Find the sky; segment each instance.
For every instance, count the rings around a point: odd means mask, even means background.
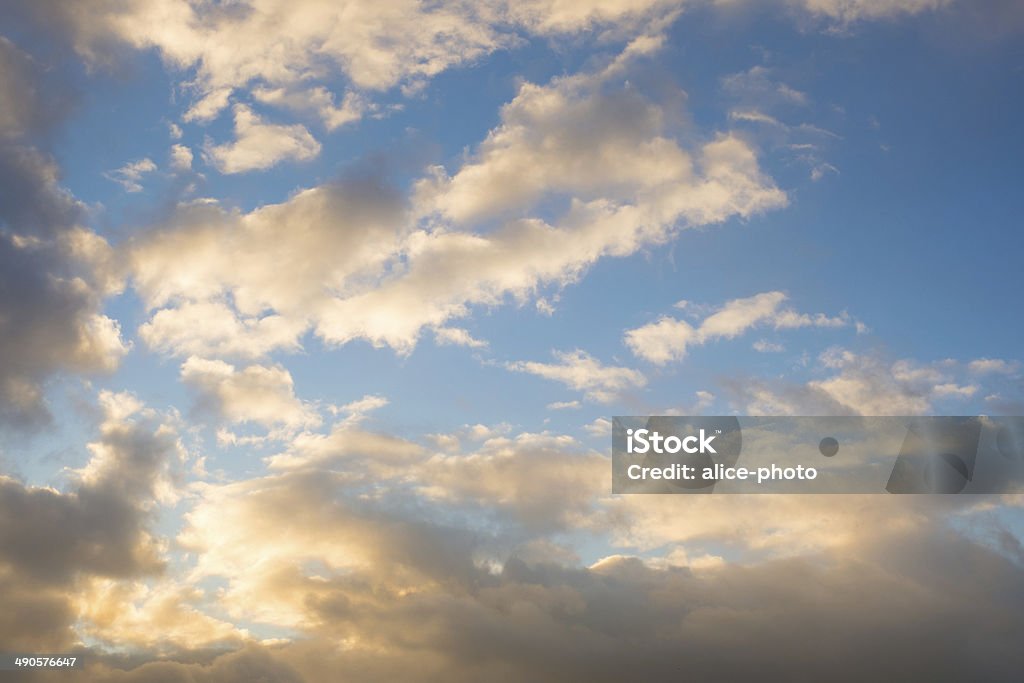
[[[344,680],[624,680],[688,674],[695,678],[1014,680],[1024,625],[1024,520],[1020,497],[611,495],[610,434],[613,415],[1024,415],[1022,176],[1024,79],[1024,10],[1013,0],[547,0],[456,2],[98,0],[88,3],[0,2],[0,592],[0,652],[81,652],[85,670],[38,674],[31,680],[269,682]]]

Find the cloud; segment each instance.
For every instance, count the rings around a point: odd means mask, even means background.
[[[577,409],[581,407],[581,403],[577,400],[569,401],[554,402],[547,405],[548,410],[558,410]]]
[[[557,363],[544,363],[533,361],[518,361],[506,363],[504,367],[516,372],[523,372],[561,383],[574,390],[582,392],[587,400],[605,403],[613,401],[626,391],[642,388],[647,381],[643,374],[635,370],[623,367],[604,365],[584,351],[578,349],[573,351],[554,351]]]
[[[177,171],[186,171],[191,170],[193,161],[193,152],[189,147],[179,144],[173,144],[170,150],[170,162],[173,169]]]
[[[754,342],[752,346],[753,349],[761,353],[775,353],[784,351],[786,349],[782,344],[762,339]]]
[[[962,411],[965,400],[986,392],[980,384],[966,381],[963,365],[951,360],[924,364],[911,358],[888,362],[877,354],[857,353],[841,347],[831,347],[818,356],[814,373],[825,377],[800,383],[767,381],[748,377],[729,382],[735,405],[748,414],[763,415],[815,415],[842,414],[894,416],[929,414],[942,405],[956,406],[953,410]]]
[[[793,3],[813,14],[823,16],[844,23],[866,20],[889,19],[904,15],[911,15],[943,8],[952,4],[955,0],[792,0]]]
[[[435,457],[415,448],[397,461],[391,475],[364,478],[363,467],[393,452],[396,444],[349,434],[342,443],[354,446],[342,459],[307,461],[297,468],[238,482],[202,486],[179,540],[197,556],[193,578],[222,584],[216,605],[237,620],[293,627],[301,636],[274,647],[247,646],[204,663],[168,658],[124,674],[104,668],[112,680],[142,680],[159,674],[232,682],[225,663],[249,660],[252,670],[308,681],[322,680],[328,671],[344,669],[360,680],[422,678],[425,672],[443,680],[478,680],[486,670],[492,680],[619,680],[633,675],[656,679],[677,673],[681,652],[693,676],[740,681],[763,669],[847,680],[868,678],[878,667],[848,652],[851,641],[878,652],[917,679],[960,678],[965,672],[1001,680],[1020,660],[1013,635],[1019,616],[1021,569],[1012,559],[956,530],[956,517],[979,525],[967,502],[922,497],[810,496],[638,496],[602,497],[608,460],[582,451],[568,438],[525,434],[495,441],[470,454]],[[621,549],[583,567],[551,540],[562,528],[551,521],[594,529],[617,540]],[[970,630],[968,642],[954,637],[936,657],[919,657],[919,641],[946,636],[951,621]],[[717,558],[700,549],[705,541],[724,547]],[[374,496],[359,495],[368,480],[375,483]],[[729,656],[743,642],[744,658]],[[471,526],[484,513],[488,524]]]
[[[1012,375],[1016,373],[1020,370],[1020,363],[1016,361],[1008,361],[1003,359],[979,358],[969,362],[968,367],[970,372],[978,374],[999,374]]]
[[[665,116],[659,104],[645,100],[625,83],[634,62],[657,49],[661,39],[645,36],[599,70],[558,78],[546,85],[523,84],[476,156],[450,178],[437,171],[417,184],[411,207],[382,186],[350,179],[298,193],[286,202],[242,214],[227,212],[214,205],[184,205],[167,226],[136,242],[132,254],[137,287],[150,308],[161,307],[139,332],[150,345],[177,354],[264,353],[276,347],[297,348],[300,335],[311,327],[329,345],[364,339],[406,354],[414,348],[423,327],[442,328],[450,319],[469,315],[470,307],[526,300],[544,286],[564,286],[578,279],[598,259],[622,255],[672,239],[680,229],[748,217],[786,204],[786,197],[760,170],[752,148],[727,133],[699,145],[692,156],[664,134]],[[567,210],[551,223],[530,214],[535,201],[552,192],[567,200]],[[516,213],[493,229],[479,231],[455,223],[499,211]],[[568,173],[539,183],[518,180],[554,163]],[[619,170],[611,182],[589,167],[598,161],[596,153]],[[282,223],[296,226],[285,245],[278,241]],[[510,165],[521,170],[513,183],[503,169]],[[226,315],[227,299],[239,309],[236,315]],[[581,137],[580,130],[601,132]],[[474,197],[469,206],[458,197]]]
[[[78,225],[84,207],[60,184],[60,169],[54,161],[35,146],[44,141],[62,102],[53,96],[44,71],[6,39],[0,39],[0,150],[0,359],[0,422],[23,429],[35,428],[49,419],[42,385],[48,377],[58,372],[93,373],[113,370],[127,350],[117,322],[101,313],[102,297],[120,288],[119,278],[113,271],[109,245],[100,237]]]
[[[263,0],[248,2],[229,9],[175,0],[158,0],[142,3],[97,2],[87,13],[58,2],[41,2],[22,10],[51,30],[67,30],[72,45],[91,67],[114,61],[125,46],[139,50],[156,49],[173,75],[180,75],[180,85],[195,98],[184,119],[203,122],[213,119],[237,96],[282,93],[269,98],[286,109],[303,100],[321,115],[328,129],[344,125],[373,109],[366,102],[367,95],[397,89],[408,94],[418,92],[428,80],[451,68],[475,62],[494,51],[519,44],[523,33],[555,36],[606,27],[629,36],[654,18],[672,14],[677,3],[654,0],[558,2],[545,1],[468,3],[459,1],[428,4],[402,0],[385,4],[356,0],[340,6],[312,1]],[[345,82],[342,105],[335,105],[328,87],[335,88],[339,77]]]
[[[104,177],[121,185],[126,192],[131,193],[136,193],[142,191],[141,181],[143,176],[149,173],[154,172],[157,168],[156,164],[149,158],[144,158],[125,165],[118,169],[104,173]]]
[[[659,132],[664,119],[622,85],[621,79],[632,60],[657,46],[656,38],[633,43],[624,53],[601,71],[557,79],[545,87],[525,84],[502,113],[503,123],[491,132],[480,153],[451,178],[439,172],[418,185],[415,204],[443,223],[482,219],[496,212],[528,211],[541,196],[553,193],[570,198],[567,211],[552,223],[536,217],[513,218],[484,234],[442,228],[414,232],[408,239],[406,266],[370,291],[332,302],[320,325],[320,334],[337,344],[361,337],[406,353],[415,345],[420,328],[467,315],[471,305],[497,305],[509,297],[522,302],[546,285],[564,286],[578,279],[595,261],[608,256],[627,256],[648,245],[665,243],[684,227],[719,223],[731,217],[747,217],[785,204],[787,198],[760,171],[751,148],[737,138],[724,134],[698,148],[696,160]],[[544,168],[553,167],[566,173],[546,180]],[[600,136],[581,136],[580,131],[600,131]],[[604,164],[600,173],[592,169],[608,154]],[[525,116],[530,124],[515,120]]]
[[[775,71],[771,68],[763,65],[756,65],[745,71],[742,71],[723,77],[721,82],[723,90],[740,101],[752,106],[770,106],[787,105],[804,106],[810,104],[810,97],[804,92],[800,91],[777,79]]]
[[[392,191],[370,179],[343,181],[300,192],[284,203],[265,206],[244,215],[225,210],[215,204],[181,205],[170,223],[150,233],[139,236],[125,247],[136,290],[153,313],[138,333],[153,348],[179,355],[258,357],[276,348],[297,349],[310,323],[335,295],[353,289],[359,280],[379,273],[385,261],[397,250],[403,224],[403,205]]]
[[[278,438],[293,431],[318,425],[321,418],[313,408],[296,397],[292,375],[281,366],[250,365],[240,369],[226,362],[190,357],[181,366],[181,380],[196,393],[198,413],[212,415],[230,424],[254,423],[271,430],[271,438]]]
[[[592,422],[584,426],[584,430],[591,436],[596,437],[610,437],[612,432],[612,424],[610,420],[603,417],[599,417]]]
[[[253,91],[254,98],[261,103],[280,106],[299,112],[311,111],[319,116],[327,130],[332,131],[338,128],[358,121],[369,112],[377,111],[378,107],[372,104],[364,97],[352,90],[345,94],[340,105],[336,104],[334,95],[324,87],[308,89],[290,90],[283,88],[270,89],[260,88]]]
[[[176,500],[177,477],[187,456],[170,423],[144,407],[131,395],[100,392],[102,419],[99,438],[87,446],[91,456],[85,466],[69,473],[73,485],[66,493],[47,487],[28,486],[6,476],[0,478],[0,576],[15,577],[27,585],[70,586],[79,578],[92,576],[118,578],[155,574],[164,567],[160,543],[149,529],[156,502]]]
[[[342,424],[347,427],[355,426],[366,419],[369,413],[389,405],[389,401],[386,397],[378,395],[368,394],[359,399],[340,406],[330,406],[329,408],[332,414],[347,414]]]
[[[459,328],[443,327],[434,330],[435,341],[440,345],[450,345],[463,346],[473,348],[482,348],[487,346],[487,342],[473,338],[465,329]]]
[[[321,145],[302,124],[283,125],[266,123],[246,105],[239,104],[234,106],[235,141],[220,145],[207,145],[204,149],[204,157],[222,173],[231,174],[266,169],[284,160],[305,161],[319,156]]]
[[[658,321],[625,332],[624,339],[626,344],[636,356],[660,365],[683,359],[690,347],[721,339],[732,339],[758,326],[767,325],[777,330],[807,327],[821,327],[832,328],[850,325],[852,320],[844,313],[837,317],[830,317],[820,313],[812,315],[798,312],[791,308],[780,308],[787,297],[784,293],[775,291],[755,295],[751,297],[731,300],[695,327],[683,320],[664,315]]]

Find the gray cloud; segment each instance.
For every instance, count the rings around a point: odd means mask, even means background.
[[[42,383],[56,371],[90,372],[114,368],[125,350],[116,323],[99,313],[108,278],[95,271],[96,259],[107,245],[99,237],[77,226],[82,217],[82,206],[59,182],[59,170],[55,162],[34,145],[47,134],[47,122],[53,122],[62,102],[50,94],[42,71],[31,58],[7,40],[0,38],[0,141],[0,358],[0,421],[28,429],[48,420]]]

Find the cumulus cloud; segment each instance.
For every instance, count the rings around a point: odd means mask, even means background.
[[[106,178],[119,184],[126,192],[131,193],[141,192],[143,188],[141,182],[144,175],[151,173],[157,170],[157,166],[152,160],[147,157],[136,161],[127,163],[122,167],[104,174]]]
[[[258,357],[276,348],[297,349],[310,321],[335,295],[353,289],[361,278],[377,274],[387,258],[394,253],[403,229],[403,203],[387,188],[370,180],[340,182],[300,192],[282,204],[269,205],[246,214],[226,211],[217,205],[200,203],[180,207],[171,223],[134,241],[128,248],[136,288],[154,314],[140,329],[140,337],[154,348],[181,355]]]
[[[85,466],[69,473],[71,483],[67,491],[28,485],[6,476],[0,476],[0,589],[5,603],[26,606],[36,603],[41,612],[24,622],[0,620],[0,639],[8,644],[36,633],[32,623],[48,623],[53,630],[38,641],[65,648],[73,643],[70,627],[77,617],[76,588],[86,588],[95,579],[119,580],[158,574],[164,567],[163,545],[151,529],[156,503],[177,500],[180,473],[187,456],[170,421],[145,407],[129,394],[100,393],[101,420],[98,439],[87,446],[91,456]]]
[[[303,161],[313,159],[320,153],[321,145],[301,123],[287,125],[266,123],[246,105],[239,104],[234,106],[235,141],[220,145],[207,145],[204,150],[205,159],[223,173],[232,174],[265,169],[285,160]]]
[[[770,381],[749,377],[729,382],[735,405],[748,414],[765,415],[818,415],[841,414],[895,416],[928,414],[944,404],[954,410],[962,410],[964,401],[982,393],[984,387],[971,379],[963,364],[951,360],[927,363],[911,359],[892,361],[873,353],[859,353],[840,347],[831,347],[818,356],[814,370],[819,377],[805,382]]]
[[[226,11],[218,7],[173,0],[140,3],[99,2],[87,13],[57,2],[40,2],[26,12],[49,24],[68,30],[73,47],[92,65],[108,62],[126,45],[140,50],[155,49],[195,98],[184,118],[193,121],[209,121],[225,108],[236,94],[280,93],[275,104],[287,107],[304,99],[320,113],[329,129],[353,121],[368,110],[364,94],[399,88],[408,94],[417,91],[425,82],[449,68],[470,63],[498,49],[517,44],[523,31],[551,36],[613,26],[623,33],[635,32],[652,18],[671,13],[677,3],[655,0],[556,2],[546,0],[512,3],[504,2],[467,3],[459,0],[426,5],[408,0],[382,4],[359,0],[336,5],[313,1],[252,0]],[[336,106],[326,86],[341,75],[349,86],[341,104]]]
[[[173,144],[170,150],[170,162],[173,169],[180,172],[191,170],[193,161],[193,152],[189,147],[179,144]]]
[[[319,425],[320,418],[316,410],[296,397],[292,375],[282,366],[252,365],[239,369],[227,362],[190,357],[181,367],[181,380],[195,392],[197,400],[196,411],[204,416],[210,414],[230,424],[254,423],[271,430],[269,436],[276,439],[300,429]]]
[[[110,248],[103,239],[78,225],[83,210],[79,202],[60,184],[58,165],[34,145],[46,135],[61,102],[51,97],[43,69],[5,38],[0,41],[0,172],[0,358],[0,421],[25,428],[40,425],[48,416],[42,384],[52,374],[63,371],[89,373],[113,370],[128,348],[121,337],[118,323],[101,313],[102,297],[120,286],[111,266]]]
[[[508,369],[517,372],[523,372],[561,383],[574,390],[582,392],[588,400],[600,402],[610,402],[619,397],[623,392],[643,387],[647,381],[643,374],[630,368],[604,365],[584,351],[578,349],[573,351],[554,351],[556,363],[545,363],[534,361],[517,361],[506,363]]]
[[[793,309],[781,307],[788,298],[783,292],[773,291],[730,301],[695,326],[683,320],[664,315],[657,321],[625,332],[624,341],[635,355],[656,364],[664,364],[684,358],[689,348],[720,339],[732,339],[758,326],[770,326],[777,330],[807,327],[819,327],[834,328],[852,324],[849,314],[843,313],[835,318],[822,314],[812,314],[800,313]],[[776,350],[765,348],[757,350]]]
[[[555,79],[547,85],[524,84],[476,155],[451,177],[439,169],[418,184],[410,207],[385,188],[348,181],[300,192],[287,202],[240,215],[212,205],[184,206],[167,226],[138,241],[132,253],[138,288],[151,308],[159,308],[139,332],[150,345],[179,354],[213,355],[214,350],[257,355],[281,346],[297,347],[300,335],[310,327],[329,344],[341,344],[360,338],[407,353],[413,349],[423,328],[443,328],[450,319],[467,315],[472,306],[526,300],[542,287],[570,284],[602,257],[627,256],[648,245],[665,243],[682,228],[719,223],[733,217],[745,218],[786,204],[786,196],[760,170],[753,150],[738,138],[724,133],[688,152],[668,136],[662,106],[639,95],[625,83],[635,62],[658,49],[661,39],[650,36],[637,39],[601,69]],[[553,193],[568,200],[568,209],[552,224],[531,214],[537,200]],[[478,232],[464,222],[511,210],[515,213],[493,230]],[[524,180],[553,165],[564,170],[540,183]],[[278,242],[282,222],[295,227],[285,245]],[[229,297],[238,309],[236,316],[223,313]],[[211,325],[196,325],[208,309]]]
[[[858,648],[869,648],[917,676],[937,680],[970,672],[999,680],[1020,660],[1010,625],[1019,622],[1021,570],[1011,557],[962,535],[946,521],[957,516],[981,525],[969,502],[921,497],[811,496],[604,496],[607,459],[583,450],[568,437],[528,434],[492,439],[471,453],[439,455],[394,438],[338,430],[327,442],[294,446],[296,455],[310,446],[319,453],[249,480],[201,486],[178,541],[197,554],[193,578],[223,582],[216,606],[235,619],[295,628],[303,637],[272,647],[249,645],[207,663],[167,660],[123,673],[106,664],[94,671],[115,680],[144,680],[158,674],[232,682],[231,661],[276,680],[313,681],[340,667],[371,680],[386,676],[476,681],[486,670],[493,680],[616,680],[637,675],[656,679],[677,671],[681,651],[695,675],[740,681],[763,669],[858,681],[878,668],[864,663]],[[585,566],[559,548],[552,535],[566,528],[598,529],[614,538],[621,550]],[[922,658],[914,649],[933,635],[920,624],[937,623],[935,637],[947,633],[951,621],[971,630],[970,642],[954,639],[936,657]],[[745,557],[738,563],[700,550],[704,542],[725,543],[724,555]],[[384,461],[392,467],[367,474],[364,465]],[[724,656],[742,641],[744,658]]]
[[[254,98],[262,103],[284,107],[294,111],[315,113],[320,117],[325,127],[330,131],[357,121],[369,112],[379,109],[364,97],[353,91],[346,92],[340,104],[336,103],[334,94],[322,87],[303,90],[291,90],[284,88],[259,88],[253,91]]]

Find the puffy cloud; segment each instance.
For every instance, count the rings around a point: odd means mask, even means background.
[[[163,577],[157,581],[133,581],[97,579],[88,583],[78,595],[77,605],[82,634],[93,640],[124,647],[129,645],[148,652],[169,652],[190,648],[239,646],[249,638],[248,632],[227,621],[209,615],[203,609],[209,601],[205,592],[189,584],[177,583],[173,578]]]
[[[183,206],[169,225],[136,243],[132,253],[138,288],[151,308],[161,307],[139,333],[149,344],[178,354],[262,353],[279,346],[297,346],[299,336],[311,326],[328,343],[341,344],[360,338],[404,352],[411,351],[424,327],[443,328],[450,319],[467,315],[472,305],[498,305],[510,297],[522,302],[545,285],[568,285],[601,257],[630,255],[643,247],[672,239],[681,227],[714,224],[733,217],[747,217],[785,204],[787,198],[760,170],[752,149],[735,136],[721,135],[700,145],[693,158],[666,134],[662,107],[635,94],[625,82],[635,61],[658,49],[658,37],[636,39],[619,57],[597,71],[559,78],[544,86],[525,84],[503,112],[503,121],[488,137],[477,156],[451,177],[439,172],[418,184],[412,212],[384,188],[349,181],[304,191],[286,202],[241,215],[209,205]],[[553,223],[528,215],[541,196],[553,193],[568,198],[568,209]],[[525,217],[511,218],[488,232],[457,229],[452,223],[513,209]],[[539,183],[524,180],[553,165],[566,171]],[[226,299],[233,300],[239,315],[223,315]],[[191,323],[206,318],[206,308],[212,318],[208,327]],[[601,133],[582,137],[581,130]]]
[[[713,224],[735,216],[745,217],[786,204],[786,196],[761,174],[752,150],[736,137],[722,136],[701,146],[696,163],[672,141],[659,135],[660,116],[629,116],[614,102],[604,102],[603,87],[607,80],[620,77],[633,56],[647,48],[633,47],[600,73],[554,80],[549,86],[524,85],[503,116],[526,110],[540,116],[528,126],[503,124],[488,137],[483,155],[450,178],[437,178],[420,185],[417,203],[456,221],[510,208],[515,203],[529,208],[543,192],[569,193],[573,198],[566,213],[554,225],[537,218],[514,219],[483,235],[443,229],[414,233],[408,241],[408,267],[371,291],[332,302],[319,330],[327,339],[340,342],[362,337],[405,351],[411,350],[423,325],[440,325],[452,317],[467,315],[469,305],[496,305],[509,296],[522,301],[545,285],[564,285],[578,279],[592,263],[607,256],[628,256],[642,247],[671,240],[679,227]],[[602,138],[581,137],[579,131],[595,129],[612,138],[609,148],[621,153],[609,167],[613,182],[602,181],[604,173],[593,173],[594,149],[602,153]],[[569,170],[547,186],[526,181],[551,165]],[[521,170],[514,180],[505,173],[506,164]],[[534,164],[527,174],[522,163]]]
[[[428,499],[453,504],[470,503],[485,510],[494,510],[533,530],[575,528],[588,525],[587,517],[592,513],[598,496],[605,491],[610,464],[606,456],[584,450],[569,436],[523,433],[512,437],[497,437],[489,439],[473,454],[435,455],[414,473],[414,480]]]
[[[92,580],[105,577],[114,580],[156,575],[164,568],[163,545],[150,529],[156,502],[176,500],[180,470],[187,456],[171,424],[129,395],[103,392],[100,396],[102,415],[98,439],[87,446],[92,456],[83,468],[70,472],[71,485],[65,493],[49,487],[28,486],[7,476],[0,477],[0,593],[5,604],[13,605],[8,615],[23,614],[25,621],[0,619],[0,638],[6,643],[23,642],[30,651],[47,643],[64,649],[73,643],[70,626],[78,616],[78,589],[87,589]],[[38,609],[34,616],[18,610]]]
[[[47,23],[50,30],[59,25],[69,32],[75,49],[92,64],[108,62],[124,44],[141,50],[155,48],[169,67],[188,77],[183,83],[196,97],[185,119],[210,120],[226,107],[235,93],[284,92],[293,102],[305,98],[323,117],[329,128],[345,124],[367,111],[361,92],[383,91],[399,86],[406,92],[414,92],[429,79],[454,66],[470,63],[500,48],[517,44],[521,30],[549,35],[613,26],[623,33],[635,32],[649,20],[672,12],[677,3],[660,0],[591,0],[569,3],[546,0],[472,3],[459,0],[425,5],[411,0],[383,3],[355,0],[337,4],[317,1],[249,0],[227,9],[183,0],[105,1],[95,3],[88,12],[57,2],[40,2],[26,12]],[[338,107],[327,88],[340,74],[350,88]]]
[[[639,328],[626,331],[624,341],[635,355],[656,364],[663,364],[684,358],[690,347],[704,344],[717,339],[732,339],[759,325],[768,325],[777,330],[805,327],[843,327],[852,323],[846,312],[837,317],[830,317],[824,314],[808,314],[781,307],[787,298],[784,293],[775,291],[729,301],[714,313],[708,316],[696,327],[685,321],[667,316]]]
[[[319,424],[320,418],[316,411],[296,397],[291,374],[281,366],[252,365],[239,369],[227,362],[190,357],[181,367],[181,380],[197,394],[197,409],[204,414],[214,414],[229,423],[255,423],[272,430],[271,435],[276,438],[293,431]]]
[[[0,140],[0,149],[4,150],[0,158],[0,225],[13,234],[37,237],[43,239],[56,237],[71,228],[79,218],[82,207],[59,182],[59,168],[53,160],[33,147],[13,140]]]
[[[594,437],[610,437],[612,433],[612,422],[607,418],[599,417],[592,422],[584,426],[584,430],[590,435]]]
[[[860,681],[878,667],[848,653],[850,641],[880,653],[917,677],[937,679],[970,671],[998,681],[1021,660],[1012,635],[1019,616],[1021,568],[999,551],[965,537],[947,522],[959,515],[978,525],[968,501],[900,496],[637,496],[603,497],[607,459],[581,451],[567,438],[525,434],[493,441],[471,454],[436,456],[418,450],[389,476],[363,475],[364,464],[392,451],[395,444],[364,440],[340,460],[318,459],[256,479],[201,487],[180,541],[198,555],[194,577],[224,581],[218,605],[235,619],[296,628],[302,638],[271,648],[247,647],[203,665],[170,659],[123,674],[99,668],[114,680],[142,680],[157,673],[231,682],[221,663],[253,656],[253,668],[274,680],[281,671],[310,682],[340,668],[371,681],[383,675],[419,679],[426,671],[445,680],[477,680],[485,669],[493,680],[617,680],[634,675],[655,678],[676,672],[681,651],[695,676],[739,681],[762,669]],[[550,540],[555,519],[612,537],[622,550],[585,567]],[[969,629],[971,639],[952,638],[937,657],[919,657],[920,642],[947,635],[949,622]],[[484,528],[471,526],[487,510],[497,513]],[[720,556],[701,551],[703,543],[721,544]],[[727,656],[743,642],[744,658]],[[644,557],[632,556],[630,548],[645,549]]]
[[[77,225],[83,207],[59,184],[59,170],[55,162],[32,145],[48,117],[36,111],[58,107],[49,96],[35,64],[8,41],[0,40],[0,116],[0,344],[0,421],[25,428],[38,425],[48,418],[42,386],[46,378],[59,371],[91,373],[112,370],[127,350],[116,322],[101,313],[102,297],[119,286],[110,266],[109,247],[101,238]]]
[[[523,372],[561,383],[576,391],[581,391],[588,400],[608,403],[619,397],[624,392],[645,386],[647,381],[643,374],[630,368],[604,365],[584,351],[578,349],[570,352],[554,351],[557,363],[545,363],[534,361],[518,361],[506,363],[508,369],[517,372]]]
[[[283,88],[270,89],[262,88],[254,90],[253,96],[262,103],[284,107],[299,112],[312,111],[320,117],[327,129],[331,131],[359,120],[368,112],[378,109],[365,98],[352,90],[346,93],[340,104],[336,104],[334,95],[324,87],[319,87],[307,90],[290,90]]]
[[[236,139],[230,143],[219,145],[207,145],[204,150],[205,159],[223,173],[232,174],[265,169],[285,160],[305,161],[316,157],[320,153],[321,145],[302,124],[283,125],[266,123],[247,106],[240,104],[234,106],[234,119]]]
[[[24,243],[8,235],[0,234],[0,355],[5,359],[0,368],[0,419],[22,427],[34,425],[46,420],[48,415],[41,384],[52,373],[60,371],[91,373],[114,370],[127,350],[116,321],[98,312],[102,292],[87,279],[91,276],[74,257],[72,245],[47,243]]]
[[[157,309],[140,330],[140,337],[155,348],[180,355],[257,357],[277,348],[298,348],[300,336],[308,329],[311,320],[333,296],[352,289],[357,281],[379,271],[386,259],[396,250],[403,226],[402,203],[388,190],[370,181],[347,181],[300,192],[282,204],[265,206],[243,216],[204,202],[180,207],[171,224],[141,237],[127,247],[137,291],[151,309]]]
[[[141,181],[143,176],[156,170],[157,166],[152,160],[147,157],[136,161],[127,163],[122,167],[104,174],[106,178],[115,182],[122,186],[125,191],[129,193],[136,193],[142,191]]]
[[[170,150],[170,162],[173,169],[180,172],[191,170],[193,161],[193,152],[189,147],[179,144],[173,144]]]
[[[831,347],[818,356],[814,372],[825,377],[801,383],[768,381],[750,377],[737,378],[729,383],[735,406],[749,414],[764,415],[779,414],[800,415],[856,414],[865,415],[917,415],[931,413],[938,406],[949,404],[962,411],[965,400],[987,393],[978,382],[968,382],[964,370],[971,374],[970,367],[952,360],[924,363],[911,359],[888,361],[876,354],[861,354],[839,347]]]

